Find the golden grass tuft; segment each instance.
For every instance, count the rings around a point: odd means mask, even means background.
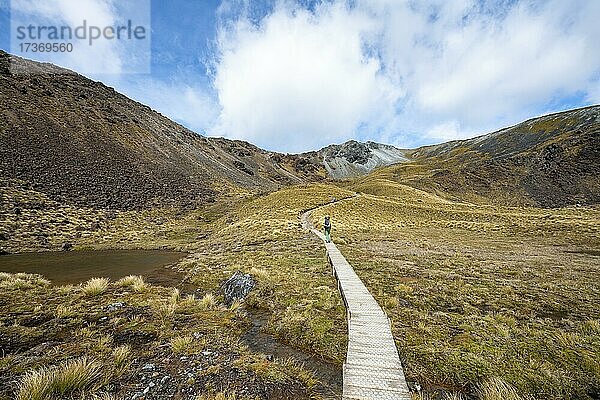
[[[110,281],[106,278],[92,278],[86,282],[82,289],[83,294],[86,296],[96,296],[104,293],[107,289]]]
[[[217,303],[215,297],[212,293],[206,293],[198,302],[199,308],[202,310],[208,311],[209,310],[213,310],[217,308]]]
[[[112,354],[113,361],[115,372],[114,370],[115,375],[120,376],[124,374],[128,370],[130,365],[131,349],[128,345],[122,345],[113,349]]]
[[[76,313],[73,307],[72,306],[68,306],[61,304],[62,305],[58,305],[56,309],[55,314],[57,318],[67,318],[76,315]]]
[[[179,336],[172,338],[170,341],[171,348],[173,352],[173,353],[178,354],[187,352],[190,348],[193,341],[193,338],[190,336]]]
[[[127,345],[122,345],[115,348],[114,349],[112,353],[114,362],[117,367],[124,365],[128,362],[131,352],[131,348]]]
[[[130,275],[119,279],[116,283],[117,285],[123,287],[130,287],[133,291],[138,292],[142,292],[146,290],[148,286],[144,281],[143,277],[138,275]]]
[[[242,304],[243,304],[241,300],[240,300],[237,299],[233,301],[229,307],[229,311],[236,313],[241,311],[242,309]]]
[[[30,289],[38,287],[44,287],[49,286],[51,282],[40,275],[33,274],[19,273],[13,274],[4,272],[0,272],[0,288],[7,289]]]
[[[73,289],[74,286],[71,284],[66,284],[68,285],[63,285],[56,287],[57,293],[61,295],[65,295],[70,294]]]
[[[171,293],[170,297],[169,298],[169,302],[172,304],[176,304],[181,300],[181,296],[180,292],[178,288],[174,288]]]
[[[493,377],[486,380],[481,384],[478,393],[481,400],[523,400],[514,387],[502,379],[497,377]]]
[[[65,398],[73,394],[89,390],[93,390],[95,386],[99,385],[102,376],[101,369],[101,364],[96,361],[83,357],[78,359],[66,361],[57,366],[44,368],[26,373],[19,385],[16,400],[44,400],[54,398]]]
[[[160,303],[156,308],[157,313],[161,320],[165,320],[173,316],[175,313],[177,305],[172,303]]]
[[[277,363],[281,365],[284,370],[291,372],[291,375],[294,376],[305,384],[309,389],[315,387],[319,383],[315,376],[312,372],[305,368],[303,364],[292,358],[287,358],[282,360],[278,360]]]
[[[264,269],[260,268],[252,267],[249,272],[252,275],[258,279],[263,281],[268,280],[269,276],[269,272]]]

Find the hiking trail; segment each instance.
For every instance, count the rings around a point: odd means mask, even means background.
[[[302,214],[301,218],[302,226],[316,235],[324,242],[327,251],[327,255],[338,283],[338,287],[347,310],[348,332],[348,346],[346,359],[343,368],[343,400],[410,400],[411,398],[391,330],[390,320],[333,242],[326,243],[324,234],[315,228],[309,219],[313,209]]]

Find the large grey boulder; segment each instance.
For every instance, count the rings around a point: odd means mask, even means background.
[[[225,303],[229,306],[236,300],[243,300],[255,286],[256,282],[250,274],[245,274],[240,271],[236,271],[230,278],[221,285],[221,290],[224,296]]]

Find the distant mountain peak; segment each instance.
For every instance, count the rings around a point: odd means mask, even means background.
[[[377,143],[372,141],[362,142],[351,140],[341,144],[330,145],[320,150],[318,153],[322,160],[324,166],[330,177],[334,179],[344,179],[367,174],[377,168],[390,165],[408,160],[407,154],[406,150],[399,149],[391,145]]]

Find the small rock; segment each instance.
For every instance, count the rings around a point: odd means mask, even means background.
[[[155,369],[155,365],[151,363],[146,363],[142,368],[142,370],[149,371],[153,371]]]
[[[115,311],[121,308],[125,307],[126,303],[122,302],[117,302],[107,305],[105,308],[106,311],[111,312]]]
[[[66,242],[62,244],[61,250],[64,251],[68,251],[72,250],[73,246],[71,243]]]

